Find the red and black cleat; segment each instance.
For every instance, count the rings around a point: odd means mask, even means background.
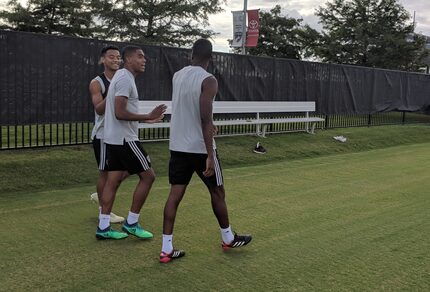
[[[231,243],[227,244],[223,242],[222,243],[222,248],[225,250],[227,250],[231,248],[236,248],[247,245],[252,239],[252,236],[250,235],[239,235],[235,233],[233,241]]]
[[[170,254],[164,253],[166,252],[161,252],[160,255],[160,263],[166,263],[172,261],[172,260],[180,258],[184,256],[185,255],[185,251],[181,250],[173,250]]]

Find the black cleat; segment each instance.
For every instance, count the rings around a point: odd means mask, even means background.
[[[265,148],[263,146],[262,147],[258,141],[257,144],[253,151],[254,153],[261,154],[265,154],[267,152]]]

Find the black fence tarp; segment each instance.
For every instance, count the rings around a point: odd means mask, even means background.
[[[215,75],[219,82],[219,93],[216,100],[293,101],[316,101],[318,114],[369,114],[399,110],[404,111],[424,111],[430,107],[430,75],[359,67],[318,63],[284,59],[268,58],[219,53],[215,53],[209,71]],[[123,48],[127,43],[110,42],[94,39],[53,36],[0,30],[0,125],[7,125],[88,121],[93,121],[93,111],[88,91],[89,82],[103,69],[98,64],[100,49],[110,43]],[[171,95],[171,80],[174,72],[189,64],[190,50],[155,46],[142,46],[148,58],[146,71],[137,78],[140,99],[169,100]]]

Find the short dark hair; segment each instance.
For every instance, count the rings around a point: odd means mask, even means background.
[[[196,41],[195,41],[192,48],[192,58],[197,60],[200,61],[205,61],[209,60],[212,56],[212,45],[210,41],[206,39],[200,39]]]
[[[132,45],[131,45],[124,47],[122,50],[122,58],[123,62],[126,62],[126,58],[130,56],[130,55],[134,53],[138,50],[142,50],[142,48],[138,46]]]
[[[107,51],[110,50],[115,50],[119,52],[120,52],[119,48],[115,46],[109,46],[102,48],[100,55],[102,57],[104,57]]]

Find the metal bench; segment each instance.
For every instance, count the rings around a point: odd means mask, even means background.
[[[260,136],[265,137],[267,126],[271,124],[292,123],[304,123],[306,127],[302,130],[313,134],[317,123],[325,120],[322,118],[310,116],[310,113],[315,111],[315,102],[311,101],[300,102],[282,101],[214,101],[213,106],[213,114],[221,114],[228,118],[221,120],[214,120],[214,124],[217,126],[240,125],[256,125],[256,134]],[[148,113],[156,106],[160,104],[167,104],[166,116],[171,114],[171,101],[164,101],[144,100],[139,102],[139,113]],[[170,128],[170,122],[150,123],[140,123],[139,128]],[[276,117],[271,117],[270,114],[281,114],[283,113],[294,113],[303,114],[303,117],[286,117],[282,118]],[[235,117],[229,119],[228,116],[232,114],[252,114],[252,117],[239,118]]]

